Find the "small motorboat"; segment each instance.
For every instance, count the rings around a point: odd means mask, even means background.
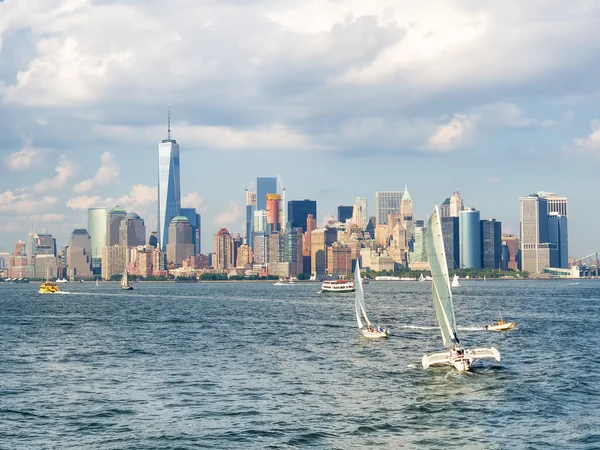
[[[496,324],[486,326],[486,329],[492,331],[506,331],[514,328],[517,324],[517,322],[506,322],[502,319],[501,315],[500,318]]]

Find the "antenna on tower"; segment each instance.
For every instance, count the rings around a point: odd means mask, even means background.
[[[171,132],[170,125],[170,104],[168,104],[168,138],[169,142],[171,140],[170,133]]]

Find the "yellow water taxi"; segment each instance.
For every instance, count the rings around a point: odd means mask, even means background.
[[[54,294],[59,292],[59,290],[58,285],[54,282],[50,282],[46,281],[48,282],[43,282],[40,286],[39,293],[44,294]]]

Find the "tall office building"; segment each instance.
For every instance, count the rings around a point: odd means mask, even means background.
[[[35,244],[36,246],[36,254],[40,253],[45,254],[50,254],[56,257],[57,255],[56,239],[52,235],[48,233],[46,229],[42,229],[42,233],[39,233]],[[51,251],[44,251],[49,249]],[[41,250],[43,247],[45,250]]]
[[[69,239],[66,262],[68,267],[70,278],[88,278],[92,276],[91,265],[92,261],[91,252],[91,237],[86,229],[74,229]]]
[[[440,206],[440,214],[441,218],[451,217],[450,212],[450,198],[446,198],[442,203]]]
[[[481,268],[481,251],[480,228],[480,212],[474,208],[466,207],[459,214],[459,232],[460,254],[460,268]]]
[[[458,189],[453,193],[450,199],[449,206],[449,213],[450,217],[459,217],[459,213],[464,209],[463,200]]]
[[[256,183],[257,187],[256,198],[256,210],[267,210],[267,194],[277,194],[277,178],[271,177],[258,177]]]
[[[127,213],[124,209],[117,205],[108,213],[106,225],[106,246],[110,246],[119,245],[120,239],[120,225],[122,220],[126,217]]]
[[[515,271],[520,270],[520,249],[519,240],[516,235],[512,234],[502,234],[502,241],[506,248],[507,253],[506,258],[506,270],[513,270]]]
[[[521,236],[521,257],[522,261],[521,266],[523,271],[534,273],[541,273],[543,269],[551,266],[550,255],[551,250],[556,245],[550,244],[549,239],[548,203],[546,199],[536,194],[529,196],[520,198]]]
[[[195,208],[180,208],[181,216],[186,217],[190,223],[192,232],[192,243],[194,247],[194,254],[200,254],[201,252],[200,238],[201,224],[201,217],[197,213]]]
[[[383,225],[387,224],[389,214],[394,213],[400,213],[400,205],[403,194],[403,192],[397,191],[383,191],[381,192],[376,192],[376,211],[377,225]]]
[[[490,269],[497,270],[501,269],[502,263],[502,237],[501,222],[499,222],[494,219],[480,221],[481,260],[481,267],[485,269]]]
[[[101,269],[101,277],[106,280],[110,280],[113,275],[120,275],[124,273],[127,265],[127,257],[128,249],[124,246],[113,245],[104,247],[103,246],[101,255],[103,263]]]
[[[215,254],[214,256],[213,267],[218,270],[223,270],[233,268],[235,265],[233,247],[233,238],[227,229],[221,228],[215,236],[214,243]]]
[[[357,197],[354,206],[353,205],[352,223],[359,227],[362,231],[366,228],[369,221],[367,207],[367,199],[362,197]]]
[[[278,194],[266,194],[266,200],[267,224],[270,225],[270,232],[279,231],[281,230],[281,196]]]
[[[169,226],[169,235],[167,247],[167,258],[168,262],[177,264],[179,267],[184,262],[182,261],[194,255],[194,246],[192,243],[192,228],[188,219],[183,216],[175,216],[172,220]]]
[[[316,229],[311,232],[311,274],[322,275],[326,274],[328,247],[332,246],[333,243],[337,241],[337,230],[334,228],[325,228],[321,229]]]
[[[559,215],[567,217],[568,215],[568,198],[559,196],[555,193],[540,191],[536,194],[541,198],[545,198],[547,200],[547,204],[548,214],[555,213]]]
[[[146,244],[146,227],[144,221],[135,212],[130,212],[122,219],[119,228],[119,246],[133,247],[142,246]]]
[[[405,185],[405,189],[402,196],[400,204],[400,212],[402,223],[405,224],[410,221],[412,221],[413,209],[413,204],[412,199],[408,191],[407,185]]]
[[[102,248],[107,245],[107,227],[108,213],[106,207],[97,207],[95,208],[88,208],[88,231],[91,237],[92,254],[92,258],[101,258],[102,254]]]
[[[167,139],[162,140],[158,148],[159,157],[158,166],[158,204],[157,227],[159,239],[159,245],[163,252],[166,251],[166,246],[168,242],[168,229],[173,218],[180,215],[180,206],[181,202],[180,189],[180,157],[179,146],[175,140],[171,139],[170,120],[170,108],[169,110]]]
[[[557,268],[568,268],[568,238],[567,217],[556,212],[550,212],[548,218],[548,234],[549,241],[553,246],[550,251],[550,267]]]
[[[26,248],[28,259],[29,264],[34,264],[35,260],[35,244],[38,237],[38,236],[33,227],[29,233],[28,232],[27,248]]]
[[[303,245],[303,259],[302,272],[306,274],[311,274],[311,232],[317,228],[316,220],[312,214],[309,214],[306,220],[306,230],[304,234]]]
[[[452,270],[460,268],[460,240],[459,217],[441,217],[441,224],[447,264],[449,270]]]
[[[337,218],[338,222],[343,223],[344,223],[348,220],[352,220],[353,211],[354,207],[352,206],[344,206],[340,205],[337,209]]]
[[[287,220],[291,223],[291,228],[301,228],[303,233],[307,231],[307,220],[308,216],[317,217],[317,205],[315,200],[303,199],[305,200],[293,200],[288,202],[288,216]]]
[[[246,191],[246,212],[245,235],[247,245],[253,248],[253,238],[252,240],[254,229],[254,213],[256,210],[256,200],[257,196],[255,192]]]

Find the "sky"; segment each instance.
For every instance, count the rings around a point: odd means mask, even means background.
[[[63,246],[74,228],[87,228],[87,207],[120,205],[144,218],[148,232],[156,230],[158,142],[166,137],[167,104],[171,104],[172,136],[180,144],[182,205],[197,208],[202,216],[202,252],[211,251],[214,234],[223,226],[233,233],[242,232],[245,191],[257,177],[279,175],[286,189],[286,199],[316,199],[320,223],[340,205],[352,205],[356,196],[368,197],[370,215],[375,216],[375,191],[410,189],[416,219],[424,219],[458,187],[466,205],[480,209],[482,219],[493,218],[502,221],[504,232],[519,233],[519,198],[538,191],[555,192],[569,198],[569,255],[579,257],[600,250],[600,207],[595,190],[600,149],[600,39],[595,38],[600,24],[600,3],[592,0],[539,0],[491,2],[468,0],[426,2],[390,0],[6,0],[0,3],[0,247],[9,250],[32,229],[46,228]]]

